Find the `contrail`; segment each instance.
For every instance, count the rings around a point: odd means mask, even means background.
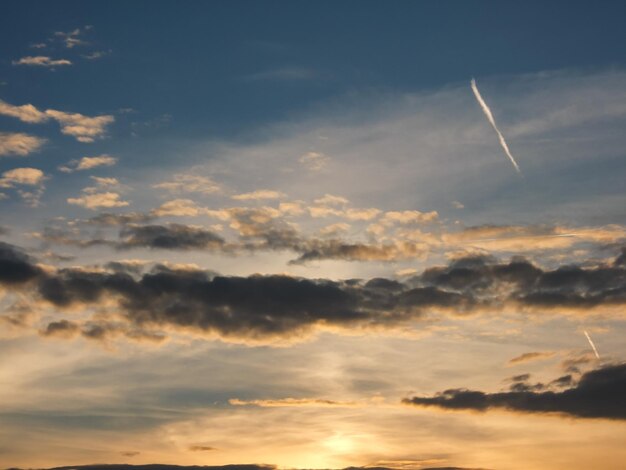
[[[584,333],[588,341],[592,348],[597,359],[600,359],[600,357],[595,345],[594,344],[590,336],[587,332],[588,331],[584,330]]]
[[[512,155],[506,142],[503,135],[498,128],[492,113],[490,109],[482,97],[477,87],[475,79],[472,78],[471,83],[471,88],[487,119],[497,134],[502,148],[509,159],[513,165],[518,174],[523,175],[517,163]]]

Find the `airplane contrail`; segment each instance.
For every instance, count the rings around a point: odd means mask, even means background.
[[[600,359],[600,357],[595,345],[594,344],[590,336],[587,332],[586,330],[583,330],[586,337],[593,350],[595,355],[597,359]]]
[[[516,161],[512,155],[506,142],[503,135],[498,128],[492,113],[490,109],[482,97],[477,87],[475,79],[471,78],[471,88],[487,119],[497,134],[502,148],[509,159],[520,176],[522,173]]]

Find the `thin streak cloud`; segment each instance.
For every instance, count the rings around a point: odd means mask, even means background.
[[[477,87],[475,79],[471,79],[471,88],[487,119],[497,134],[499,139],[500,144],[504,151],[507,156],[511,162],[518,174],[522,175],[521,169],[519,167],[516,161],[512,155],[508,146],[502,134],[498,128],[492,113],[490,109],[482,97]]]
[[[586,330],[584,330],[584,333],[597,359],[600,359],[600,356],[595,345],[592,340],[590,336]]]

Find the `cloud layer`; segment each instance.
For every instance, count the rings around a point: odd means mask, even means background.
[[[604,366],[584,374],[575,386],[562,391],[539,391],[529,390],[525,387],[519,387],[513,391],[497,393],[488,393],[463,389],[455,389],[447,390],[433,397],[416,397],[405,399],[403,403],[423,407],[435,407],[443,409],[485,411],[497,408],[526,413],[561,413],[581,418],[602,418],[620,420],[626,420],[626,405],[624,398],[626,391],[626,364]]]

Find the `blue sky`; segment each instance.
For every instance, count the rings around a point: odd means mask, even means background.
[[[624,2],[366,1],[166,1],[5,1],[0,4],[0,466],[30,468],[107,463],[210,465],[252,463],[287,468],[380,467],[399,470],[466,469],[563,470],[623,468],[626,301],[626,35]]]

